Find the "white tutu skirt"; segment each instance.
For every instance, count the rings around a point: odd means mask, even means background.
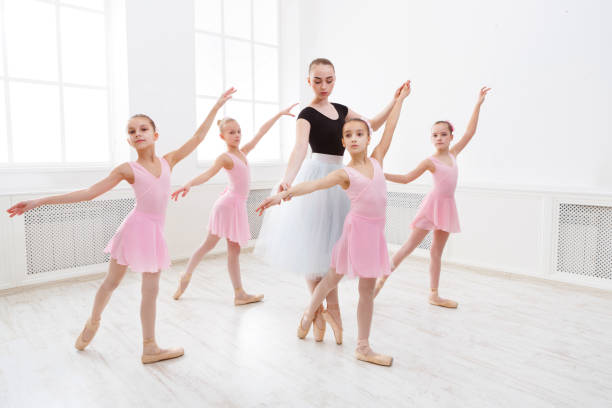
[[[350,208],[350,202],[344,190],[339,185],[332,188],[293,198],[289,201],[266,210],[254,253],[268,264],[283,270],[291,271],[309,279],[319,278],[325,275],[330,268],[332,249],[341,236],[345,218]],[[335,170],[342,168],[342,156],[329,155],[313,153],[312,158],[304,162],[293,184],[322,178]]]

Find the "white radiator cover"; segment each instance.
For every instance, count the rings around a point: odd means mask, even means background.
[[[100,200],[61,205],[47,205],[39,207],[24,214],[26,261],[28,275],[43,273],[103,263],[109,261],[109,256],[102,251],[123,220],[132,209],[135,201],[132,197],[108,200]]]
[[[387,203],[385,227],[385,236],[388,242],[392,244],[401,245],[406,242],[411,232],[410,224],[426,194],[423,193],[409,192],[387,192]],[[425,250],[430,250],[432,241],[432,234],[429,233],[418,247]]]
[[[612,207],[569,203],[560,203],[558,210],[558,233],[556,251],[556,272],[582,275],[606,279],[612,279]]]

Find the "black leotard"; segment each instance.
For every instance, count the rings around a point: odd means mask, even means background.
[[[342,156],[345,150],[341,143],[342,135],[342,128],[349,110],[346,106],[332,102],[332,104],[338,113],[338,119],[334,120],[331,119],[312,107],[306,107],[299,114],[298,119],[306,119],[310,124],[309,143],[313,153],[319,153]]]

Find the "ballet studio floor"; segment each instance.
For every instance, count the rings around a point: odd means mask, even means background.
[[[163,346],[184,346],[186,355],[178,359],[145,366],[140,363],[139,278],[130,273],[111,299],[97,336],[86,351],[79,352],[72,346],[83,325],[101,278],[64,282],[0,294],[0,407],[370,407],[374,406],[403,407],[612,407],[612,295],[608,292],[530,279],[450,268],[443,269],[441,293],[461,302],[457,311],[430,306],[426,301],[428,282],[425,262],[413,259],[401,265],[376,301],[371,340],[374,349],[395,356],[393,367],[380,367],[357,361],[353,356],[356,339],[356,281],[341,282],[340,295],[345,327],[345,344],[337,346],[329,330],[323,343],[315,343],[310,334],[305,341],[296,338],[296,325],[308,298],[303,280],[268,268],[247,252],[242,261],[245,286],[250,292],[263,292],[266,296],[264,303],[234,308],[223,255],[210,257],[201,264],[187,293],[178,303],[170,298],[183,264],[177,264],[162,277],[158,306],[158,341]]]

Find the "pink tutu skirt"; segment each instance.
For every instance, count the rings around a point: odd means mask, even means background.
[[[132,271],[141,273],[148,272],[155,273],[170,266],[170,258],[163,232],[164,220],[159,216],[136,211],[132,211],[123,222],[104,250],[121,265],[128,265]]]
[[[442,197],[432,194],[426,196],[421,205],[411,224],[411,228],[417,228],[427,230],[442,230],[451,233],[456,233],[460,232],[460,227],[458,214],[454,197]]]
[[[230,192],[226,192],[214,203],[209,219],[208,229],[210,233],[237,243],[243,247],[247,245],[250,238],[250,232],[246,207],[246,197],[239,196]]]
[[[333,248],[332,254],[331,267],[335,269],[336,273],[352,277],[369,278],[376,278],[391,273],[389,262],[389,257],[384,232],[385,218],[368,218],[349,212],[345,220],[342,235]]]

